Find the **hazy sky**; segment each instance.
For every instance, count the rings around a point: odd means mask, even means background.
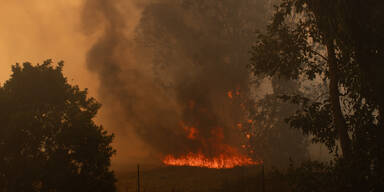
[[[0,31],[0,82],[4,82],[9,77],[11,65],[20,62],[29,61],[33,63],[40,62],[46,59],[51,58],[57,61],[62,60],[66,61],[65,72],[68,77],[83,87],[90,87],[92,93],[95,85],[84,65],[85,54],[92,41],[92,40],[81,33],[79,17],[82,0],[77,0],[0,0],[0,22],[1,26]]]

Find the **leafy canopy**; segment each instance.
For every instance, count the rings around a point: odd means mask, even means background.
[[[382,37],[384,33],[382,15],[383,1],[375,0],[364,1],[356,0],[347,1],[343,0],[281,0],[275,11],[272,21],[265,33],[260,33],[252,51],[252,61],[251,68],[256,75],[260,75],[298,80],[303,84],[316,83],[322,83],[328,90],[317,97],[312,97],[296,95],[286,95],[281,98],[302,106],[288,121],[292,127],[300,130],[305,134],[312,136],[314,142],[319,142],[328,146],[330,153],[341,148],[343,153],[342,157],[337,155],[331,163],[320,164],[313,162],[306,164],[294,171],[294,175],[290,177],[297,179],[295,191],[382,191],[384,178],[384,158],[382,137],[384,137],[383,122],[383,94],[382,63],[384,59]]]
[[[109,170],[111,156],[116,152],[111,146],[113,135],[104,130],[102,126],[95,124],[93,119],[101,105],[95,99],[87,97],[87,90],[80,90],[78,86],[73,86],[68,83],[62,72],[63,62],[54,65],[50,59],[41,64],[34,65],[25,62],[21,67],[18,63],[12,67],[12,76],[0,89],[0,190],[5,191],[115,191],[115,177],[113,172]]]

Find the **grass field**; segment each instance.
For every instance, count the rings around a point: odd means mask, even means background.
[[[141,192],[201,192],[230,191],[260,191],[261,181],[260,172],[261,174],[261,166],[243,167],[238,167],[230,169],[213,169],[193,167],[171,167],[159,166],[161,167],[147,166],[143,165],[141,168]],[[127,170],[116,171],[119,192],[137,192],[137,172],[134,165],[131,167],[127,167]]]

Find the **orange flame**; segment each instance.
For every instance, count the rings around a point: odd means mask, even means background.
[[[201,167],[217,169],[225,169],[232,168],[240,166],[244,166],[257,165],[263,163],[260,161],[254,161],[250,158],[246,156],[239,154],[221,154],[217,156],[211,158],[207,157],[201,153],[193,153],[191,152],[187,154],[176,158],[176,157],[172,155],[168,155],[164,158],[163,163],[170,166],[184,166]]]
[[[180,126],[184,129],[186,133],[186,137],[191,140],[195,140],[197,137],[199,133],[197,129],[193,126],[189,126],[184,124],[184,122],[180,122]]]
[[[190,151],[178,156],[171,154],[166,155],[162,160],[163,164],[170,166],[182,166],[201,167],[219,169],[226,169],[241,166],[245,166],[258,165],[263,163],[263,160],[256,161],[246,155],[242,154],[237,148],[223,142],[224,140],[224,133],[222,127],[217,127],[211,130],[211,138],[201,137],[198,129],[196,127],[200,124],[197,122],[180,122],[180,127],[184,129],[186,139],[193,140],[203,145],[196,151]],[[228,91],[227,95],[230,100],[241,95],[239,87],[238,89]],[[252,124],[253,120],[249,119],[242,122],[238,122],[235,126],[242,131],[244,126],[248,126],[245,123]],[[193,110],[196,106],[195,102],[191,100],[187,105],[190,110]],[[243,151],[249,149],[249,145],[244,144],[238,147],[241,147]],[[248,132],[245,136],[248,140],[252,137]],[[240,103],[240,107],[245,110],[245,106],[244,103]],[[217,154],[210,154],[213,150]],[[203,112],[205,108],[198,109]],[[254,154],[253,149],[249,153]]]
[[[184,127],[187,129],[188,133],[187,138],[192,140],[196,139],[196,138],[198,134],[198,130],[196,128],[192,127]]]
[[[232,91],[228,91],[227,94],[229,99],[233,99],[233,92]]]

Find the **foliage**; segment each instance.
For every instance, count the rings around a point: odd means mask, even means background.
[[[329,87],[326,95],[318,98],[305,97],[294,95],[285,95],[285,100],[300,104],[301,108],[296,114],[287,119],[291,126],[300,130],[305,134],[313,136],[313,141],[325,144],[331,152],[336,151],[335,159],[328,163],[323,164],[312,162],[291,170],[296,176],[296,191],[381,191],[384,183],[383,155],[383,128],[382,103],[380,83],[380,79],[376,79],[374,69],[382,71],[378,64],[383,62],[382,47],[372,41],[374,36],[380,43],[383,30],[376,25],[383,22],[378,19],[380,7],[384,4],[374,0],[369,2],[355,1],[282,0],[280,5],[276,6],[274,17],[265,34],[259,34],[258,39],[252,51],[253,56],[251,67],[256,75],[262,75],[282,77],[290,79],[299,80],[303,83],[324,81]],[[362,16],[359,6],[367,12]],[[356,25],[355,21],[363,25],[361,28]],[[341,146],[342,156],[338,153]]]
[[[268,167],[283,168],[288,168],[290,160],[303,161],[308,160],[309,157],[307,148],[308,146],[307,138],[302,135],[300,131],[290,128],[288,123],[283,120],[293,115],[298,108],[297,105],[285,102],[282,96],[286,94],[303,94],[299,89],[297,82],[284,79],[274,78],[271,81],[273,92],[256,101],[254,105],[250,109],[250,118],[252,119],[252,123],[248,128],[247,133],[251,133],[248,143],[249,151],[254,152],[255,158],[261,158]]]
[[[21,67],[18,63],[12,67],[12,76],[0,89],[0,119],[1,123],[0,134],[0,191],[115,191],[115,177],[113,172],[109,170],[111,156],[116,152],[110,145],[114,136],[105,131],[102,126],[97,125],[92,121],[101,105],[94,99],[87,97],[87,90],[80,90],[78,86],[71,86],[62,73],[63,61],[56,66],[49,60],[35,66],[25,62]]]

